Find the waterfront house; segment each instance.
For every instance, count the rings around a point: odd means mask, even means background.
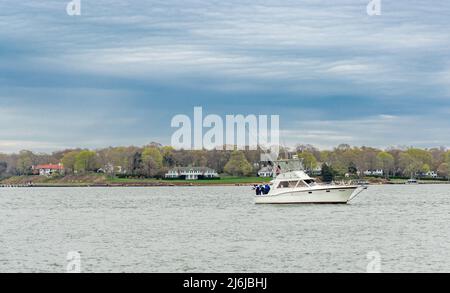
[[[383,176],[384,172],[382,171],[384,170],[378,169],[374,170],[366,170],[364,173],[364,175],[369,176]]]
[[[434,178],[438,178],[438,175],[436,171],[429,171],[423,175],[427,176],[425,177]]]
[[[311,170],[311,175],[316,176],[320,176],[322,173],[322,164],[324,163],[320,163],[320,162],[316,164],[316,167]]]
[[[206,167],[177,167],[170,169],[165,175],[166,180],[167,179],[182,179],[189,180],[208,179],[219,178],[219,174],[213,169]]]
[[[60,163],[58,164],[44,164],[40,165],[32,166],[33,174],[37,174],[41,176],[50,176],[54,174],[62,174],[64,170],[64,168],[62,164]]]
[[[115,168],[113,164],[112,163],[108,163],[103,166],[103,167],[98,169],[97,172],[97,173],[114,174],[115,174]]]
[[[273,168],[270,166],[266,166],[262,168],[258,171],[258,176],[261,177],[273,177]]]

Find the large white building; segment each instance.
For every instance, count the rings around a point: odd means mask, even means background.
[[[439,176],[436,171],[430,171],[426,173],[425,172],[425,176],[429,177],[430,178],[438,178]]]
[[[258,176],[261,177],[273,177],[273,168],[269,166],[268,166],[261,168],[258,172]]]
[[[213,169],[206,167],[178,167],[171,169],[165,174],[165,178],[170,179],[180,179],[191,180],[206,179],[219,178],[219,174]]]
[[[383,170],[379,169],[375,170],[366,170],[364,173],[364,175],[369,176],[383,176],[384,173]]]

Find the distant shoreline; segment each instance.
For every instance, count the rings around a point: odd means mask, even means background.
[[[189,180],[191,181],[178,180],[144,179],[109,178],[104,176],[72,177],[48,178],[36,176],[17,176],[0,181],[0,188],[10,187],[33,188],[38,188],[55,187],[62,188],[66,187],[70,188],[83,187],[169,187],[190,187],[223,186],[250,186],[269,183],[273,178],[243,177],[236,177],[213,180]],[[389,180],[377,178],[369,178],[368,182],[370,186],[383,185],[405,185],[407,180],[401,179],[397,179]],[[450,184],[450,181],[428,180],[418,180],[418,184],[422,185],[439,184]],[[336,184],[342,181],[336,180]]]
[[[102,175],[92,174],[82,176],[69,176],[55,177],[33,176],[16,176],[1,180],[0,187],[10,186],[25,187],[165,187],[188,186],[251,186],[257,184],[265,184],[271,181],[271,178],[251,177],[225,177],[220,179],[202,180],[172,180],[145,178],[119,178]]]
[[[219,183],[215,184],[193,183],[184,183],[170,184],[166,183],[158,184],[43,184],[21,185],[4,185],[0,184],[0,188],[16,187],[19,188],[48,188],[52,187],[65,188],[71,188],[94,187],[109,187],[113,188],[124,187],[206,187],[229,186],[251,186],[260,184],[264,184],[261,182],[253,183]]]

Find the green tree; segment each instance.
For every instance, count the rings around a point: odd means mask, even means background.
[[[311,171],[317,167],[317,159],[311,152],[305,151],[302,152],[298,153],[298,157],[303,160],[303,166],[304,166],[306,170]]]
[[[17,162],[17,169],[20,175],[27,175],[31,173],[31,171],[33,164],[34,154],[30,151],[26,150],[22,150],[19,154]]]
[[[356,175],[358,170],[356,164],[354,162],[350,162],[348,169],[348,171],[349,173],[354,175],[355,173]]]
[[[448,152],[444,153],[443,158],[443,163],[446,163],[450,165],[450,151],[446,151]]]
[[[161,151],[163,158],[163,164],[164,166],[171,167],[175,165],[174,150],[171,146],[166,146],[162,147]]]
[[[405,153],[400,153],[399,164],[403,171],[403,174],[409,176],[414,177],[417,172],[421,171],[423,165],[424,164],[415,157],[406,151]]]
[[[321,176],[323,181],[326,182],[331,182],[334,180],[335,172],[332,167],[325,163],[322,165],[322,169]]]
[[[75,160],[74,167],[76,171],[81,173],[89,171],[94,171],[98,168],[98,164],[96,160],[96,152],[87,150],[85,150],[80,152],[76,155]]]
[[[421,170],[423,173],[427,173],[431,171],[431,169],[429,165],[427,164],[423,164]]]
[[[7,162],[3,161],[0,161],[0,178],[2,178],[5,174],[7,170],[8,166]]]
[[[160,151],[157,147],[151,146],[145,148],[142,153],[142,159],[143,171],[146,176],[151,177],[152,177],[160,173],[163,166],[163,157]]]
[[[142,149],[135,147],[116,147],[110,149],[106,157],[105,164],[109,164],[114,166],[114,172],[120,171],[123,174],[128,174],[135,175],[141,172],[141,159]]]
[[[379,152],[377,155],[377,166],[382,169],[385,176],[388,177],[390,172],[391,172],[394,167],[395,161],[394,157],[389,153],[382,151],[384,152]]]
[[[234,176],[249,176],[252,172],[252,166],[247,160],[243,152],[237,151],[233,151],[231,155],[230,159],[226,165],[225,164],[224,171],[227,173]]]
[[[203,150],[196,150],[192,151],[193,166],[204,167],[206,167],[207,163],[207,151]]]
[[[77,155],[80,153],[77,151],[71,151],[64,154],[61,160],[62,165],[63,164],[65,171],[71,173],[75,171],[75,166]]]
[[[431,154],[426,150],[411,148],[406,151],[406,154],[410,155],[414,160],[422,163],[422,165],[425,164],[431,165],[433,159]]]
[[[135,152],[133,155],[131,163],[131,174],[134,175],[139,174],[141,166],[142,166],[142,153],[138,152]]]
[[[439,176],[441,176],[450,179],[450,164],[446,163],[443,163],[439,166],[438,171]]]
[[[328,162],[329,162],[332,152],[328,150],[324,150],[320,152],[320,161],[325,163]]]

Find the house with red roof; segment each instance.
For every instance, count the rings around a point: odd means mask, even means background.
[[[61,174],[64,170],[64,168],[62,164],[60,163],[58,164],[47,164],[37,165],[32,167],[33,173],[37,175],[38,174],[41,176],[50,176],[56,173]]]

